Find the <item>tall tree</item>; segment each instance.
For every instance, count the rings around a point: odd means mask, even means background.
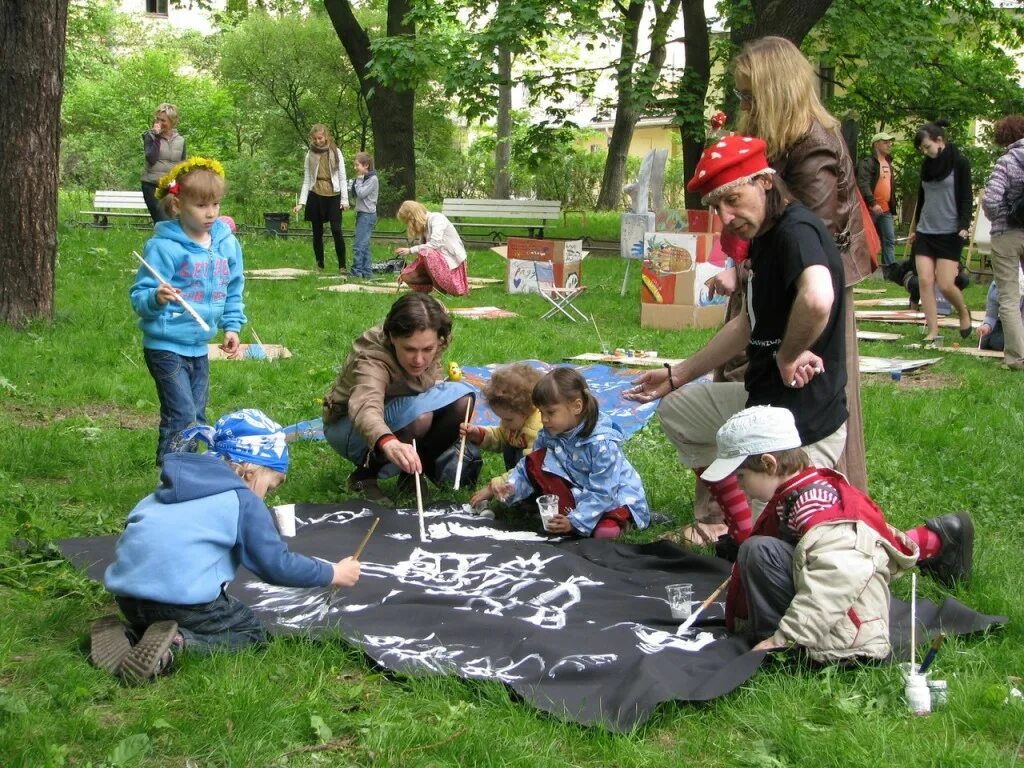
[[[375,163],[380,170],[383,184],[379,208],[382,215],[393,215],[402,200],[416,198],[415,172],[416,168],[413,134],[414,122],[415,89],[405,82],[384,83],[372,65],[374,56],[369,34],[356,18],[350,0],[324,0],[325,7],[356,74],[369,113],[374,141]],[[410,7],[409,0],[387,0],[386,36],[414,40],[415,26],[408,18]]]
[[[666,48],[668,31],[678,15],[681,0],[653,1],[654,19],[649,40],[650,48],[645,61],[637,62],[639,34],[648,0],[629,0],[627,5],[616,2],[615,6],[621,17],[620,55],[615,65],[618,98],[602,183],[597,203],[597,209],[608,210],[618,209],[621,200],[626,163],[636,124],[656,97],[656,91],[667,54]]]
[[[0,108],[0,199],[0,321],[19,328],[36,318],[53,318],[56,251],[58,164],[60,137],[60,108],[63,91],[65,41],[68,0],[3,0],[0,4],[0,81],[3,92]]]
[[[510,195],[510,182],[509,165],[511,157],[512,127],[512,55],[507,45],[502,44],[497,47],[498,104],[496,116],[495,177],[493,195],[494,199],[508,199]],[[499,13],[502,2],[508,3],[510,0],[499,0]]]

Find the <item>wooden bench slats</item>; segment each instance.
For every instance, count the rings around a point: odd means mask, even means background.
[[[442,213],[453,220],[453,224],[458,228],[490,229],[499,235],[501,229],[513,228],[518,229],[526,229],[531,237],[535,235],[542,238],[548,219],[558,219],[561,214],[560,200],[523,200],[447,198],[443,200]],[[489,222],[465,222],[466,218],[493,220]],[[527,221],[502,222],[510,219]]]
[[[108,217],[149,218],[148,209],[142,191],[108,190],[98,190],[94,192],[92,204],[94,210],[80,211],[80,215],[92,216],[95,224],[105,226],[109,224]]]

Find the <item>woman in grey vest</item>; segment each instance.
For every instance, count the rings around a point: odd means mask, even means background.
[[[972,333],[971,317],[961,291],[955,284],[963,246],[966,241],[973,214],[973,198],[970,163],[954,144],[945,140],[945,122],[923,124],[914,137],[914,145],[924,156],[914,225],[907,241],[912,245],[919,282],[922,309],[925,313],[927,328],[925,342],[933,342],[939,335],[935,285],[958,312],[960,337],[967,339]]]
[[[155,193],[160,178],[169,172],[172,167],[187,158],[185,140],[175,129],[178,119],[178,114],[175,104],[161,103],[156,110],[152,128],[142,134],[145,153],[145,168],[141,180],[141,187],[148,210],[154,223],[169,219],[157,199]]]

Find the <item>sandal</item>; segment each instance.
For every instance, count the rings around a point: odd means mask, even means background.
[[[158,621],[148,627],[140,640],[122,662],[118,672],[127,683],[143,683],[155,679],[157,675],[169,672],[173,664],[173,655],[170,650],[178,631],[178,624],[174,621]]]
[[[697,522],[692,525],[686,527],[682,529],[680,537],[683,542],[692,546],[703,547],[714,547],[720,536],[728,533],[728,528],[725,524],[707,523]]]
[[[93,665],[113,674],[117,673],[124,659],[131,652],[132,647],[126,632],[126,628],[116,615],[107,615],[94,622],[90,628],[90,660]]]

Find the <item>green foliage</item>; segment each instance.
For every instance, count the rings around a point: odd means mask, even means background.
[[[88,188],[136,188],[144,165],[142,135],[151,125],[156,106],[163,101],[175,103],[179,111],[178,130],[186,137],[188,154],[225,158],[231,156],[227,118],[233,110],[229,92],[208,76],[200,73],[185,75],[180,71],[185,63],[176,51],[163,49],[149,49],[120,58],[117,68],[103,70],[92,79],[80,78],[69,85],[62,107],[63,135],[61,164],[63,184]]]
[[[975,120],[993,120],[1004,115],[1024,110],[1024,91],[1019,84],[1016,60],[1011,53],[1024,46],[1024,22],[1019,13],[994,3],[959,0],[939,2],[904,3],[893,0],[865,4],[852,0],[836,0],[815,32],[806,40],[805,49],[818,60],[834,67],[838,92],[829,106],[836,115],[854,114],[864,128],[861,139],[865,150],[876,125],[909,134],[923,122],[946,119],[952,127],[954,136],[968,134]]]

